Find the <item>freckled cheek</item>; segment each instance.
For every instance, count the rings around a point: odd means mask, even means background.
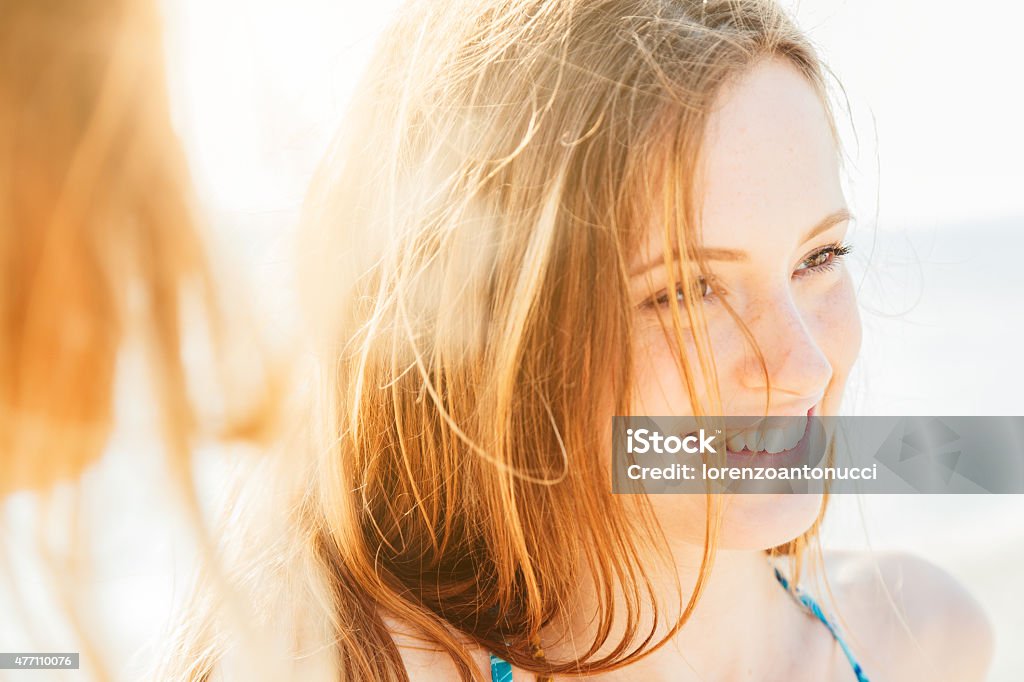
[[[634,400],[633,413],[652,415],[690,414],[690,405],[688,395],[680,378],[676,362],[664,332],[655,325],[638,330],[636,340],[634,362]]]
[[[862,327],[852,278],[849,273],[845,273],[826,290],[809,291],[800,308],[805,323],[834,370],[829,393],[841,394],[849,373],[859,354],[862,341]],[[667,335],[656,322],[638,325],[634,361],[634,414],[663,415],[690,415],[695,411],[672,349],[677,342],[672,334]],[[733,321],[708,318],[708,331],[715,362],[720,372],[742,361],[745,351],[742,335]],[[708,393],[707,385],[701,374],[693,340],[688,331],[684,330],[684,350],[694,376],[696,394],[705,400]],[[720,387],[724,404],[728,404],[736,388],[720,376]]]
[[[834,375],[833,384],[844,382],[860,351],[862,339],[862,327],[853,282],[849,273],[845,273],[832,286],[823,293],[816,294],[805,318],[812,329],[819,345],[832,366]]]
[[[634,414],[661,415],[693,415],[694,409],[686,384],[685,377],[679,367],[673,348],[678,342],[672,334],[667,334],[656,324],[638,330],[634,363]],[[727,366],[742,355],[741,339],[733,327],[719,320],[708,319],[708,331],[716,365]],[[684,329],[684,352],[693,375],[694,391],[701,400],[706,400],[709,390],[701,372],[694,341],[689,331]],[[720,385],[724,401],[731,390],[729,386]]]

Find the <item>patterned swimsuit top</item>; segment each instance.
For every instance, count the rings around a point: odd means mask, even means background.
[[[787,580],[778,569],[774,568],[775,577],[784,589],[796,599],[798,603],[827,627],[835,640],[839,645],[852,668],[858,682],[869,682],[860,665],[834,623],[826,615],[818,603],[809,595],[801,591],[799,587],[795,587],[791,590]],[[491,653],[490,658],[491,682],[513,682],[512,668],[509,663]]]

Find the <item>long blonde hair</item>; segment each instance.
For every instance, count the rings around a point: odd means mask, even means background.
[[[6,1],[0,8],[0,342],[0,494],[19,489],[44,489],[61,480],[72,481],[101,454],[111,428],[116,362],[126,337],[137,336],[148,357],[168,448],[184,481],[197,420],[183,357],[185,306],[201,312],[187,321],[207,324],[220,353],[232,312],[215,285],[208,250],[196,214],[186,161],[170,118],[157,4],[149,0]],[[268,380],[280,380],[260,353],[252,353],[247,368],[257,379],[226,399],[226,429],[236,435],[259,436],[269,425],[275,399]]]
[[[82,473],[103,455],[112,430],[119,358],[129,341],[144,352],[150,382],[132,380],[152,388],[160,430],[156,445],[162,448],[172,489],[183,495],[183,512],[201,524],[192,478],[192,450],[201,434],[260,439],[272,433],[285,374],[263,345],[234,288],[223,290],[194,203],[186,160],[171,121],[157,2],[150,0],[15,0],[0,3],[0,502],[15,491],[51,492],[58,483],[77,484]],[[52,560],[61,609],[82,640],[83,665],[102,680],[110,673],[92,649],[90,621],[96,610],[75,569],[89,543],[76,535],[71,546],[52,547],[40,536],[37,549]],[[213,376],[201,388],[210,392],[202,407],[186,359],[185,344],[202,326],[207,331]],[[62,530],[72,535],[73,516]]]
[[[387,618],[397,619],[450,656],[464,681],[478,675],[466,640],[538,675],[598,673],[627,665],[668,640],[688,618],[712,566],[718,517],[709,512],[702,574],[691,595],[680,595],[680,614],[642,615],[657,600],[641,558],[665,548],[645,498],[610,495],[606,452],[611,414],[630,414],[632,303],[628,295],[627,265],[660,205],[666,246],[677,243],[683,261],[667,269],[690,284],[687,254],[696,246],[699,205],[695,190],[704,128],[716,93],[763,57],[787,58],[827,101],[826,72],[810,43],[776,4],[767,0],[472,0],[444,2],[408,2],[381,42],[307,202],[304,272],[311,318],[318,327],[321,384],[314,421],[316,459],[298,511],[299,535],[330,598],[329,622],[342,680],[408,680]],[[699,414],[722,414],[700,307],[690,296],[664,329],[676,339],[678,368]],[[571,660],[552,660],[541,651],[574,612],[574,594],[585,583],[599,596],[593,636]],[[681,351],[692,326],[701,367],[692,367]],[[698,369],[714,387],[706,405],[694,389]],[[655,637],[659,621],[672,624],[665,637]]]

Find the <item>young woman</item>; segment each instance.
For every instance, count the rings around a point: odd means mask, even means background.
[[[941,570],[905,555],[833,556],[806,562],[828,500],[817,495],[612,495],[610,488],[610,421],[614,414],[835,415],[862,337],[854,291],[843,261],[851,216],[840,186],[839,150],[822,65],[807,38],[768,0],[468,0],[409,3],[380,46],[309,203],[309,300],[323,336],[316,457],[297,512],[303,570],[282,572],[279,558],[260,602],[276,626],[286,621],[305,665],[318,652],[329,678],[348,680],[516,680],[585,677],[604,680],[981,680],[991,652],[991,633],[975,602]],[[189,678],[236,677],[218,648],[197,637],[187,660]]]

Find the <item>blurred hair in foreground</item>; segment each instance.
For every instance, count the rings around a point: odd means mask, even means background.
[[[57,483],[72,483],[101,457],[111,431],[119,354],[129,344],[142,350],[150,376],[131,379],[151,386],[158,409],[168,472],[196,522],[190,459],[196,438],[206,431],[225,437],[264,438],[272,431],[283,375],[253,334],[242,298],[215,285],[207,250],[195,219],[186,163],[169,118],[160,24],[155,4],[149,0],[10,0],[0,3],[0,498],[18,491],[49,492]],[[207,332],[214,380],[204,384],[200,408],[182,347],[199,328]],[[73,564],[68,548],[48,548],[42,553],[58,560],[57,573]],[[82,622],[76,599],[69,597],[67,615],[72,622]]]
[[[775,56],[791,62],[827,104],[826,70],[809,42],[777,5],[767,0],[669,0],[499,1],[408,2],[385,34],[308,199],[303,263],[309,318],[317,328],[320,386],[311,418],[313,463],[292,499],[289,531],[261,540],[256,515],[239,547],[258,548],[244,557],[233,576],[251,588],[257,617],[293,653],[295,668],[345,680],[408,680],[388,618],[450,655],[463,681],[478,675],[466,641],[540,675],[599,673],[623,667],[668,640],[691,615],[714,557],[717,523],[709,512],[701,577],[691,594],[680,589],[677,613],[643,613],[655,600],[641,554],[664,554],[662,537],[645,498],[610,495],[603,452],[610,414],[629,414],[631,317],[626,268],[657,206],[665,212],[665,245],[678,245],[682,283],[688,285],[699,199],[695,189],[702,134],[716,93],[762,58]],[[206,680],[244,668],[247,648],[220,628],[215,598],[201,600],[184,623],[168,675],[174,679]],[[573,616],[575,592],[583,583],[592,586],[600,603],[574,659],[546,657],[541,643],[574,636],[560,628]],[[683,348],[683,327],[701,328],[701,307],[689,295],[668,330]],[[818,525],[783,549],[797,559],[816,538]],[[690,396],[708,414],[718,414],[719,396]],[[698,339],[702,373],[714,377],[709,348]],[[679,355],[680,380],[692,387],[696,369]],[[674,624],[667,638],[653,637],[658,622]],[[624,613],[615,611],[614,593],[623,594]],[[268,493],[252,488],[264,510]]]

